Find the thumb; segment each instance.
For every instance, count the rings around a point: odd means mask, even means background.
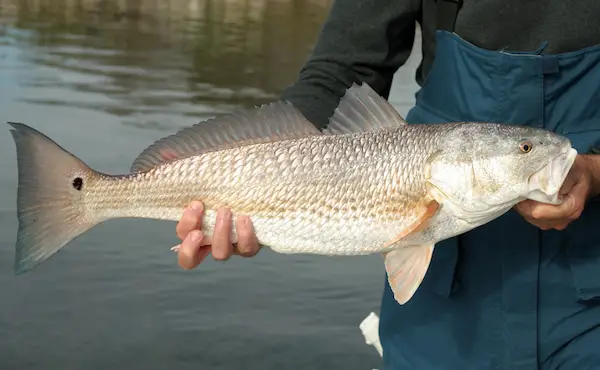
[[[570,193],[573,188],[577,182],[577,177],[576,175],[575,177],[573,173],[570,173],[566,178],[563,183],[559,191],[560,196]]]

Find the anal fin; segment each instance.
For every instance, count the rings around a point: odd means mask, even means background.
[[[397,302],[402,305],[408,302],[413,296],[422,282],[430,264],[434,249],[434,245],[403,247],[382,254],[384,258],[385,267],[388,275],[388,281]]]

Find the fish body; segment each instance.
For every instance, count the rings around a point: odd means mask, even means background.
[[[258,239],[263,245],[281,253],[310,253],[328,255],[358,255],[384,251],[384,243],[392,239],[418,216],[419,207],[427,193],[424,171],[427,161],[438,145],[443,145],[444,126],[414,125],[406,129],[380,130],[331,136],[318,136],[260,144],[212,152],[166,163],[153,168],[148,171],[125,176],[95,178],[84,192],[85,213],[92,217],[91,222],[98,222],[117,217],[139,217],[178,221],[184,209],[192,200],[202,200],[206,210],[205,231],[212,234],[217,208],[230,207],[234,215],[247,215],[251,217]]]
[[[240,215],[250,215],[260,244],[280,253],[306,253],[324,255],[359,255],[382,253],[390,282],[399,303],[404,303],[412,297],[425,275],[436,243],[468,231],[501,216],[521,200],[531,199],[558,204],[558,191],[576,155],[567,138],[543,130],[495,123],[452,123],[407,125],[389,104],[366,85],[353,85],[342,99],[327,129],[319,131],[288,103],[280,102],[203,122],[160,140],[141,153],[132,166],[132,172],[124,175],[108,175],[95,171],[47,137],[26,125],[12,123],[19,164],[18,216],[19,224],[15,263],[17,273],[26,272],[51,256],[76,237],[98,224],[109,219],[129,217],[178,221],[185,207],[194,199],[203,202],[205,208],[204,233],[213,233],[217,208],[230,207],[234,218]],[[232,241],[238,240],[233,228]]]

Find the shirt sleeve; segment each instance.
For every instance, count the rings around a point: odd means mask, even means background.
[[[354,83],[366,82],[383,97],[388,98],[394,73],[404,64],[410,55],[414,42],[416,21],[420,13],[421,0],[335,0],[312,53],[300,72],[298,80],[283,92],[282,99],[290,101],[306,118],[319,128],[325,127],[346,90]]]

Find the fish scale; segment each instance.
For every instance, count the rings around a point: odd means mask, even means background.
[[[381,253],[396,300],[402,305],[412,297],[425,275],[437,242],[473,229],[500,216],[521,200],[530,199],[558,203],[558,189],[573,162],[576,153],[567,139],[544,130],[493,123],[449,123],[430,125],[408,125],[385,100],[365,84],[350,87],[340,102],[326,129],[320,132],[287,102],[278,102],[208,120],[161,139],[144,150],[132,164],[131,173],[120,175],[102,174],[92,169],[43,134],[24,124],[11,123],[17,150],[19,185],[17,200],[19,222],[14,271],[24,273],[50,257],[75,238],[101,222],[111,219],[131,217],[178,221],[186,207],[193,201],[201,201],[206,209],[201,229],[209,236],[214,231],[217,209],[230,207],[234,219],[241,215],[250,216],[259,244],[280,253],[303,253],[334,256]],[[238,241],[234,226],[231,231],[231,242]]]

